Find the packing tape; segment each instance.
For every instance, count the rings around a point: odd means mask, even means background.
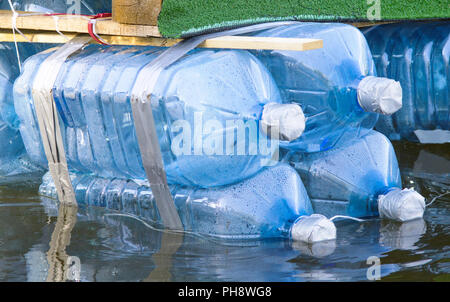
[[[45,153],[48,161],[49,170],[54,181],[60,203],[77,205],[74,192],[69,175],[68,168],[59,121],[59,116],[53,96],[53,87],[60,69],[67,58],[71,55],[85,46],[91,41],[91,37],[75,37],[49,56],[40,66],[33,83],[32,93],[35,109]]]

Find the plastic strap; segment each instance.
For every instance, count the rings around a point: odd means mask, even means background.
[[[131,94],[131,103],[134,122],[143,165],[153,193],[160,216],[165,226],[170,229],[182,231],[183,227],[177,211],[168,185],[157,134],[155,129],[155,125],[151,105],[151,96],[160,74],[166,68],[172,64],[206,40],[217,37],[250,33],[280,26],[299,23],[294,21],[287,22],[279,22],[267,23],[243,27],[226,31],[207,34],[184,40],[165,51],[142,69],[138,75]]]
[[[105,45],[111,45],[105,41],[98,35],[97,34],[95,29],[96,27],[96,22],[98,19],[103,20],[100,18],[108,18],[112,17],[112,14],[110,13],[101,13],[91,17],[88,24],[88,32],[91,37],[97,42],[100,44]]]
[[[53,97],[53,87],[60,69],[67,58],[91,41],[91,37],[75,37],[64,45],[42,62],[37,73],[33,84],[32,93],[36,113],[39,125],[41,137],[48,162],[49,170],[54,181],[59,200],[61,203],[77,205],[74,192],[69,175],[68,168],[59,121],[58,112]]]

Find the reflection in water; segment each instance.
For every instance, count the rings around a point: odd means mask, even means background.
[[[439,198],[426,211],[424,218],[406,223],[399,223],[373,219],[360,223],[352,221],[337,221],[337,241],[306,245],[286,240],[221,241],[189,234],[180,235],[148,229],[141,221],[99,208],[91,207],[79,207],[78,212],[68,209],[58,209],[56,201],[37,197],[35,191],[31,194],[16,189],[6,190],[0,187],[0,281],[43,281],[48,280],[59,281],[72,279],[66,274],[72,270],[65,260],[71,255],[79,257],[81,261],[80,281],[325,281],[348,281],[367,280],[367,258],[373,256],[380,257],[382,280],[420,281],[443,280],[450,275],[448,239],[450,232],[450,194]],[[396,149],[405,187],[414,187],[430,201],[435,197],[449,191],[449,157],[448,146],[421,146],[413,144],[397,144]]]
[[[55,228],[51,237],[50,245],[50,249],[47,254],[47,258],[49,266],[47,278],[47,282],[63,282],[69,279],[69,280],[80,281],[76,278],[77,274],[76,269],[79,268],[79,264],[75,257],[69,257],[66,252],[66,249],[70,243],[72,229],[73,229],[77,219],[78,206],[61,203],[59,206],[59,210],[56,225],[55,223]]]
[[[329,241],[318,242],[310,244],[302,242],[292,242],[292,245],[293,249],[297,250],[306,255],[314,257],[320,258],[331,255],[335,250],[336,248],[336,240],[327,240]]]
[[[420,177],[423,173],[424,174],[432,175],[433,178],[440,178],[444,182],[450,183],[450,160],[449,160],[443,156],[437,155],[426,150],[421,150],[417,159],[414,163],[413,173],[416,177]]]
[[[444,193],[450,190],[450,144],[438,145],[421,145],[410,143],[397,143],[394,144],[399,161],[404,185],[409,187],[413,187],[418,191],[426,194],[432,193],[431,198],[437,195]]]
[[[129,215],[125,215],[94,207],[80,207],[60,206],[58,211],[57,202],[53,199],[41,197],[43,206],[47,215],[53,217],[57,215],[57,220],[51,241],[47,259],[43,259],[42,244],[35,245],[27,255],[29,281],[42,281],[42,273],[49,271],[47,281],[64,281],[65,276],[70,277],[70,257],[66,252],[66,246],[73,254],[80,255],[81,261],[80,277],[81,281],[168,281],[173,280],[172,271],[172,258],[183,243],[184,234],[165,231],[160,231],[150,228],[144,222]],[[93,256],[85,251],[94,251]],[[71,240],[73,244],[69,246]]]
[[[425,220],[421,219],[417,219],[415,220],[402,223],[391,221],[387,221],[385,220],[381,221],[380,236],[380,244],[394,249],[408,250],[412,250],[417,248],[416,244],[425,233],[427,229],[426,225]]]
[[[167,282],[173,280],[171,272],[172,264],[172,259],[174,255],[178,250],[181,246],[183,242],[183,233],[169,233],[169,231],[165,231],[162,236],[161,241],[161,248],[157,253],[153,254],[152,258],[156,266],[156,267],[144,281],[145,282]]]

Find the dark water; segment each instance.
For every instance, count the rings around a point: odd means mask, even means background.
[[[37,187],[25,189],[17,187],[0,187],[0,281],[60,281],[78,278],[83,281],[367,281],[368,257],[375,256],[381,260],[381,281],[450,281],[450,195],[438,198],[426,212],[424,219],[402,224],[374,219],[361,223],[347,221],[337,222],[338,236],[336,242],[307,246],[283,240],[232,242],[219,242],[190,235],[172,234],[151,229],[142,222],[96,208],[78,209],[67,207],[56,209],[54,201],[41,199],[36,193]],[[406,187],[414,187],[426,197],[428,202],[434,197],[450,190],[450,145],[434,145],[424,146],[403,143],[395,145]]]

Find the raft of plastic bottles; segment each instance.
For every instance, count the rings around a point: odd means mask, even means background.
[[[389,139],[417,139],[419,131],[442,131],[436,134],[443,143],[449,129],[449,22],[417,24],[395,24],[369,28],[362,33],[352,26],[334,23],[297,23],[254,33],[259,36],[319,38],[325,41],[323,48],[304,52],[275,50],[271,51],[217,50],[198,49],[191,51],[161,73],[151,97],[152,111],[171,194],[185,231],[223,238],[259,238],[282,237],[309,242],[335,239],[337,232],[332,220],[345,216],[357,218],[376,217],[404,221],[421,218],[426,206],[424,198],[412,189],[402,189],[400,174],[395,153]],[[61,122],[65,150],[77,204],[102,207],[126,213],[160,226],[162,221],[143,166],[132,115],[130,95],[141,69],[161,54],[162,48],[149,47],[89,45],[68,58],[62,65],[52,91]],[[48,169],[34,104],[33,87],[38,70],[48,57],[58,51],[58,47],[43,51],[44,45],[18,44],[23,63],[19,73],[14,43],[1,43],[0,48],[0,135],[2,139],[0,166],[2,178],[25,177],[32,172],[42,173]],[[51,175],[46,173],[39,190],[43,196],[58,198]]]

